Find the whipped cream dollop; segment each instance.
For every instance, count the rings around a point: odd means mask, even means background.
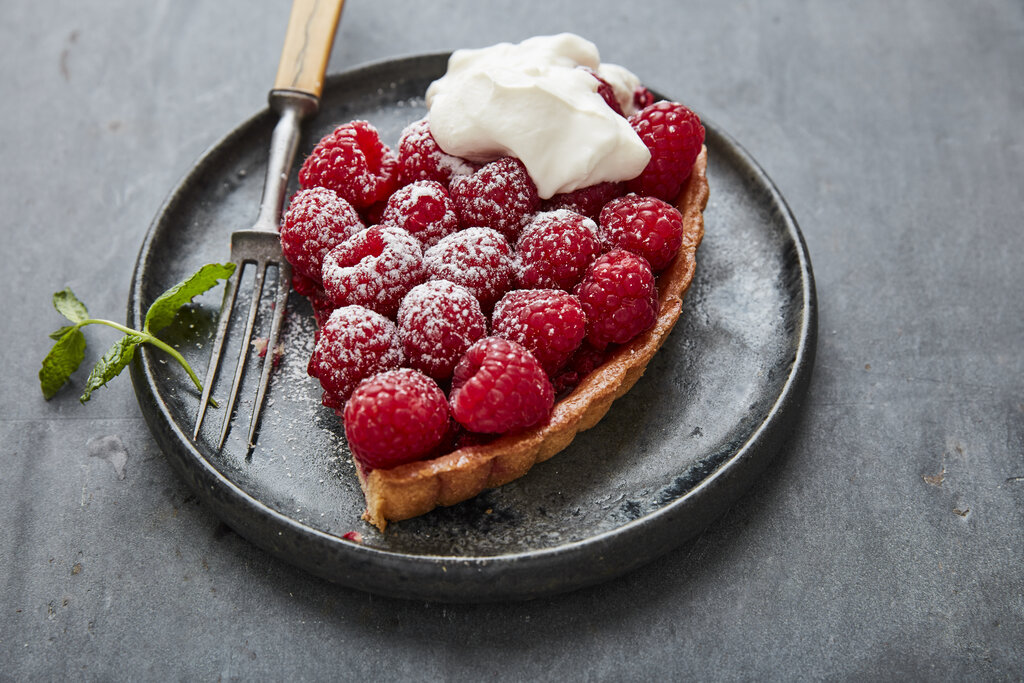
[[[503,43],[482,49],[458,50],[451,55],[445,76],[431,84],[426,94],[430,131],[443,152],[478,162],[487,162],[503,156],[515,156],[523,162],[543,199],[601,182],[628,180],[642,173],[650,158],[650,152],[625,118],[614,112],[597,92],[599,81],[582,66],[593,70],[611,85],[625,114],[633,112],[633,94],[640,81],[627,70],[617,65],[601,64],[596,45],[576,35],[567,33],[535,37],[517,44]]]

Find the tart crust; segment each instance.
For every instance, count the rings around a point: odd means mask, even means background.
[[[628,391],[642,375],[647,365],[672,330],[680,315],[683,297],[692,280],[696,265],[696,252],[704,233],[703,211],[708,201],[709,191],[706,175],[707,150],[704,146],[675,204],[683,216],[683,237],[681,249],[673,262],[658,277],[660,311],[654,326],[630,342],[618,348],[567,396],[555,404],[549,421],[525,431],[503,436],[487,444],[465,447],[433,459],[405,464],[391,469],[364,470],[356,467],[367,505],[363,518],[383,531],[389,521],[399,521],[424,514],[438,506],[448,506],[472,498],[487,489],[500,486],[524,475],[535,463],[544,461],[568,446],[579,432],[593,427],[604,417],[614,400]]]

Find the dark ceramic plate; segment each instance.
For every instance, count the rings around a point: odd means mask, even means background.
[[[243,420],[237,418],[222,452],[211,447],[222,415],[213,410],[196,444],[190,439],[198,398],[183,371],[147,348],[131,367],[137,396],[153,433],[175,469],[216,514],[243,536],[280,558],[334,582],[389,595],[446,600],[498,600],[547,595],[601,582],[641,565],[696,534],[729,507],[758,476],[779,447],[798,411],[811,374],[816,338],[815,296],[810,261],[794,218],[768,177],[734,141],[706,122],[711,194],[696,275],[679,323],[634,390],[616,402],[604,420],[562,452],[518,480],[465,503],[392,525],[384,535],[360,520],[364,504],[338,419],[319,403],[319,384],[304,373],[315,331],[307,302],[292,295],[284,332],[286,352],[272,379],[257,449],[246,458]],[[151,300],[204,263],[228,259],[230,232],[251,225],[259,200],[273,118],[266,110],[239,126],[211,149],[171,194],[148,232],[138,259],[129,307],[130,322],[138,327]],[[299,159],[337,123],[361,117],[373,122],[392,146],[405,125],[424,114],[422,96],[429,82],[445,71],[446,55],[430,55],[376,63],[329,78],[319,117],[308,123]],[[205,372],[220,288],[201,298],[166,333],[201,375]],[[238,415],[249,415],[259,362],[247,372]],[[341,538],[350,530],[362,533],[362,545]],[[220,379],[213,395],[225,396],[227,379]]]

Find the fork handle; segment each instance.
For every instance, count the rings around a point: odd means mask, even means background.
[[[284,45],[274,86],[275,90],[297,91],[319,99],[322,92],[326,69],[343,5],[345,0],[294,0],[292,7]]]
[[[266,176],[258,216],[253,229],[269,231],[278,230],[288,179],[288,173],[293,164],[299,142],[301,121],[317,111],[327,65],[344,0],[294,0],[275,84],[269,95],[270,108],[280,116],[272,135]]]

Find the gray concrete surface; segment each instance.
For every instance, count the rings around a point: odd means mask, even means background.
[[[73,390],[44,403],[35,377],[57,319],[49,295],[69,284],[96,313],[122,319],[133,263],[145,229],[168,192],[207,146],[263,105],[275,69],[288,11],[287,2],[12,2],[0,23],[0,229],[3,235],[0,431],[0,679],[72,679],[763,680],[1020,680],[1024,674],[1024,274],[1021,190],[1024,162],[1024,9],[1016,2],[634,2],[415,2],[349,0],[331,62],[334,71],[371,60],[572,30],[598,43],[605,60],[626,64],[651,85],[692,105],[738,139],[773,177],[802,225],[815,267],[821,318],[817,366],[804,415],[787,447],[753,490],[699,538],[621,580],[560,597],[518,604],[442,605],[383,599],[326,584],[272,558],[226,529],[172,473],[146,429],[125,376],[80,406]],[[90,332],[93,345],[103,349],[103,332]]]

